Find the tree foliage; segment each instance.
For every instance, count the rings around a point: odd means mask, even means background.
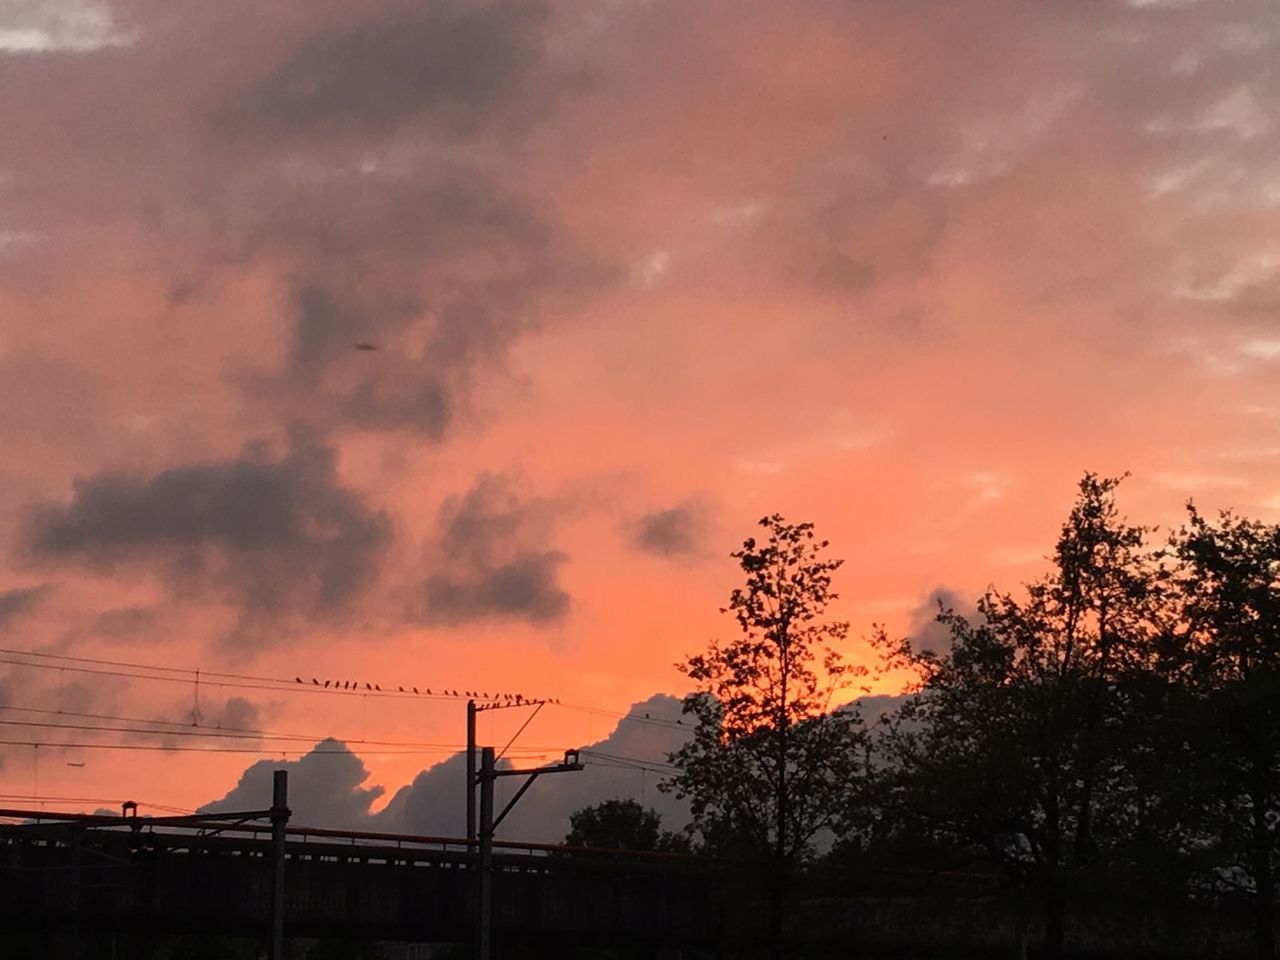
[[[633,799],[614,798],[576,810],[570,814],[571,829],[564,839],[565,845],[572,846],[639,851],[685,852],[689,848],[684,836],[661,830],[661,815]]]
[[[845,663],[837,648],[848,638],[848,623],[824,619],[825,610],[835,598],[831,578],[843,561],[827,557],[828,541],[816,539],[812,523],[789,524],[778,514],[761,519],[762,537],[747,539],[733,555],[745,577],[743,585],[733,590],[727,608],[739,631],[731,641],[713,641],[704,652],[690,657],[680,666],[698,688],[684,700],[684,711],[697,719],[695,731],[688,743],[669,757],[680,771],[663,787],[689,799],[694,828],[709,847],[769,864],[776,950],[787,881],[795,865],[809,855],[820,832],[838,827],[851,806],[849,795],[865,782],[866,734],[856,713],[834,709],[836,696],[858,672]]]
[[[1024,597],[988,590],[973,621],[953,611],[942,611],[939,618],[950,630],[951,648],[941,653],[913,649],[909,641],[885,642],[891,664],[916,669],[920,688],[905,706],[884,747],[897,771],[895,798],[917,827],[976,847],[1044,910],[1047,954],[1061,956],[1067,905],[1105,870],[1115,869],[1127,854],[1129,840],[1138,833],[1145,806],[1136,776],[1143,747],[1130,722],[1147,686],[1144,670],[1163,625],[1161,576],[1146,545],[1147,529],[1127,524],[1117,513],[1113,493],[1119,481],[1087,474],[1056,545],[1051,573],[1027,586]]]
[[[1215,525],[1189,506],[1189,522],[1171,539],[1179,564],[1180,625],[1161,665],[1173,682],[1175,711],[1167,711],[1165,721],[1183,745],[1179,774],[1163,793],[1182,832],[1182,850],[1189,855],[1201,884],[1244,892],[1254,906],[1256,955],[1267,960],[1275,956],[1277,880],[1280,870],[1280,527],[1223,513]]]

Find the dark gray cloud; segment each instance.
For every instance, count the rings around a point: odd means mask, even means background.
[[[957,592],[944,586],[936,586],[928,595],[909,615],[908,634],[915,649],[940,654],[945,653],[951,649],[951,637],[949,629],[937,620],[939,613],[951,610],[966,616],[972,611],[972,604]]]
[[[411,175],[332,173],[315,184],[285,184],[282,197],[263,197],[247,239],[228,238],[248,245],[247,259],[291,263],[282,309],[292,344],[285,364],[266,367],[243,364],[237,378],[254,400],[288,419],[325,423],[343,422],[364,430],[409,430],[438,441],[464,410],[478,374],[501,369],[509,349],[524,335],[545,325],[554,306],[604,290],[622,273],[580,248],[554,221],[542,203],[483,173],[426,165]],[[375,351],[357,351],[356,344],[374,344]]]
[[[434,572],[422,583],[421,616],[431,622],[460,623],[491,618],[514,618],[540,626],[560,622],[568,613],[572,600],[559,581],[559,569],[568,556],[549,546],[551,506],[542,501],[521,499],[508,478],[483,474],[466,494],[449,499],[441,507],[438,519],[440,531]]]
[[[261,745],[262,712],[257,705],[242,697],[234,696],[219,700],[204,696],[197,701],[190,697],[171,702],[163,709],[152,711],[148,718],[139,717],[139,722],[130,724],[128,730],[119,735],[120,743],[147,744],[171,747],[190,745],[212,748],[229,746],[251,748]]]
[[[220,260],[285,267],[284,319],[292,326],[292,350],[283,368],[250,370],[238,377],[254,398],[284,417],[375,431],[406,430],[439,441],[467,406],[477,373],[498,369],[518,337],[548,321],[551,306],[607,286],[626,272],[601,262],[568,235],[543,198],[519,189],[521,179],[474,137],[485,130],[512,147],[530,122],[544,115],[567,85],[548,53],[548,9],[540,2],[477,4],[447,0],[428,4],[383,3],[321,22],[273,67],[226,99],[213,118],[212,133],[231,170],[227,192],[196,199],[195,221],[210,219]],[[378,344],[379,352],[352,355],[357,341]]]
[[[284,615],[335,617],[350,607],[375,580],[391,536],[391,523],[356,491],[342,485],[335,472],[334,450],[296,435],[288,452],[274,460],[250,449],[237,459],[177,467],[149,477],[114,473],[100,474],[76,481],[69,502],[41,506],[30,519],[29,548],[37,561],[79,563],[104,576],[127,574],[134,563],[155,570],[180,590],[233,602],[239,608],[241,634]]]
[[[0,628],[4,627],[17,618],[33,610],[48,593],[52,589],[50,585],[45,584],[33,587],[21,588],[0,592]]]
[[[103,611],[94,618],[89,633],[115,640],[127,640],[146,639],[154,636],[161,622],[161,611],[151,608],[130,606],[110,609]]]
[[[632,526],[632,544],[642,551],[670,558],[689,558],[705,553],[708,521],[705,507],[690,500],[675,506],[644,515]]]
[[[461,136],[483,129],[497,117],[512,123],[513,99],[525,104],[531,69],[542,56],[546,6],[535,2],[472,3],[440,0],[425,4],[395,5],[354,21],[342,19],[332,27],[315,32],[289,59],[257,81],[240,104],[220,118],[224,126],[251,130],[269,136],[317,135],[385,136],[411,121],[428,121]]]
[[[381,786],[362,786],[370,775],[362,761],[341,741],[330,738],[319,743],[308,753],[296,761],[260,760],[246,769],[235,786],[221,798],[202,807],[203,812],[262,810],[271,807],[274,771],[280,768],[289,772],[289,805],[292,812],[291,822],[296,825],[326,827],[336,829],[367,829],[370,823],[370,806],[385,792]]]

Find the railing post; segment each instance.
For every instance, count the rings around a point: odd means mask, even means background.
[[[271,918],[269,953],[270,960],[284,960],[285,869],[286,831],[290,813],[287,803],[287,770],[275,770],[273,780],[273,795],[270,817],[272,829],[271,857],[272,861]]]

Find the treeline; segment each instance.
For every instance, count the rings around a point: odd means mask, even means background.
[[[1086,474],[1052,553],[1049,573],[1013,593],[989,589],[973,611],[938,610],[950,642],[927,648],[880,631],[873,637],[881,670],[911,677],[912,687],[900,706],[879,718],[832,706],[868,679],[839,656],[850,626],[825,618],[838,562],[811,527],[772,516],[736,555],[745,578],[726,608],[738,627],[736,639],[714,643],[682,665],[699,689],[684,704],[698,722],[691,742],[670,757],[680,772],[665,785],[691,803],[690,838],[701,849],[757,864],[767,892],[773,955],[785,952],[788,911],[822,851],[827,877],[861,869],[891,875],[990,878],[1025,912],[1045,957],[1061,957],[1070,921],[1102,903],[1112,916],[1155,904],[1167,912],[1235,898],[1247,906],[1258,960],[1274,960],[1280,801],[1280,527],[1228,513],[1210,519],[1191,506],[1185,523],[1169,537],[1127,522],[1115,506],[1117,481]]]

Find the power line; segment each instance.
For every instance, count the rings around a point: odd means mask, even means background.
[[[407,741],[390,741],[372,740],[354,741],[339,737],[314,737],[298,735],[275,735],[214,730],[188,727],[184,730],[160,730],[140,728],[40,721],[0,720],[0,726],[7,726],[100,733],[118,733],[152,737],[207,738],[242,740],[258,740],[264,743],[318,743],[330,739],[340,741],[346,745],[403,747],[427,750],[460,751],[463,747],[457,744]],[[539,748],[527,747],[518,752],[525,753]]]
[[[0,801],[19,801],[44,803],[74,803],[78,804],[87,803],[120,805],[126,801],[118,798],[42,796],[15,794],[0,794]],[[155,803],[148,801],[136,800],[138,806],[178,814],[195,814],[195,810],[187,808]]]
[[[527,701],[533,698],[495,692],[492,696],[474,691],[443,688],[437,694],[423,684],[424,694],[417,687],[398,684],[383,690],[381,685],[362,680],[346,680],[321,683],[316,677],[308,684],[300,676],[293,679],[149,664],[0,647],[0,663],[48,669],[69,670],[83,673],[189,684],[212,678],[219,687],[293,692],[355,694],[388,698],[451,700],[480,699],[486,701]],[[14,656],[43,659],[54,662],[45,663],[8,659]],[[151,673],[143,674],[97,669],[103,666]],[[86,664],[91,666],[76,667],[68,664]]]
[[[671,729],[692,732],[692,724],[686,724],[680,719],[672,720],[651,717],[647,714],[641,715],[610,710],[600,708],[553,701],[553,705],[583,713],[603,715],[625,721]]]
[[[364,744],[378,746],[445,748],[461,750],[464,746],[447,743],[412,740],[375,740],[354,738],[335,733],[325,734],[285,733],[249,728],[227,727],[199,727],[187,721],[176,721],[57,710],[0,704],[0,711],[10,710],[47,716],[70,717],[133,724],[152,724],[175,728],[170,730],[143,729],[62,723],[40,723],[33,721],[0,720],[0,724],[12,726],[39,726],[90,731],[132,733],[158,736],[223,737],[234,739],[257,739],[277,741],[318,742],[332,738],[348,744]],[[542,749],[555,753],[555,748],[549,747],[542,748],[526,747],[525,750]]]
[[[496,693],[492,696],[471,691],[459,693],[457,689],[443,689],[438,693],[421,693],[411,686],[408,691],[398,685],[396,690],[370,689],[375,686],[364,681],[366,689],[359,689],[360,681],[341,681],[353,685],[348,688],[304,683],[299,676],[293,679],[155,665],[101,658],[82,657],[0,647],[0,663],[23,667],[164,682],[190,684],[215,677],[216,686],[274,692],[355,695],[388,699],[424,699],[453,701],[478,698],[490,702],[519,704],[544,702],[573,711],[610,717],[618,720],[668,729],[686,731],[692,729],[682,721],[563,702],[557,699],[526,698],[518,695]],[[11,659],[15,656],[44,659],[51,662]],[[149,673],[127,673],[105,667],[145,671]],[[77,666],[69,664],[86,664],[91,666]]]
[[[642,769],[662,773],[678,773],[679,767],[666,762],[618,755],[582,748],[579,752],[591,763],[596,765],[626,767],[636,769]]]
[[[351,755],[351,750],[328,750],[315,747],[309,750],[279,750],[264,748],[238,747],[205,747],[159,744],[139,744],[94,742],[56,743],[26,740],[0,740],[0,746],[13,746],[58,749],[91,749],[137,751],[239,754],[271,756]],[[380,749],[361,751],[365,755],[412,755],[451,754],[457,751],[453,747],[445,749]]]

